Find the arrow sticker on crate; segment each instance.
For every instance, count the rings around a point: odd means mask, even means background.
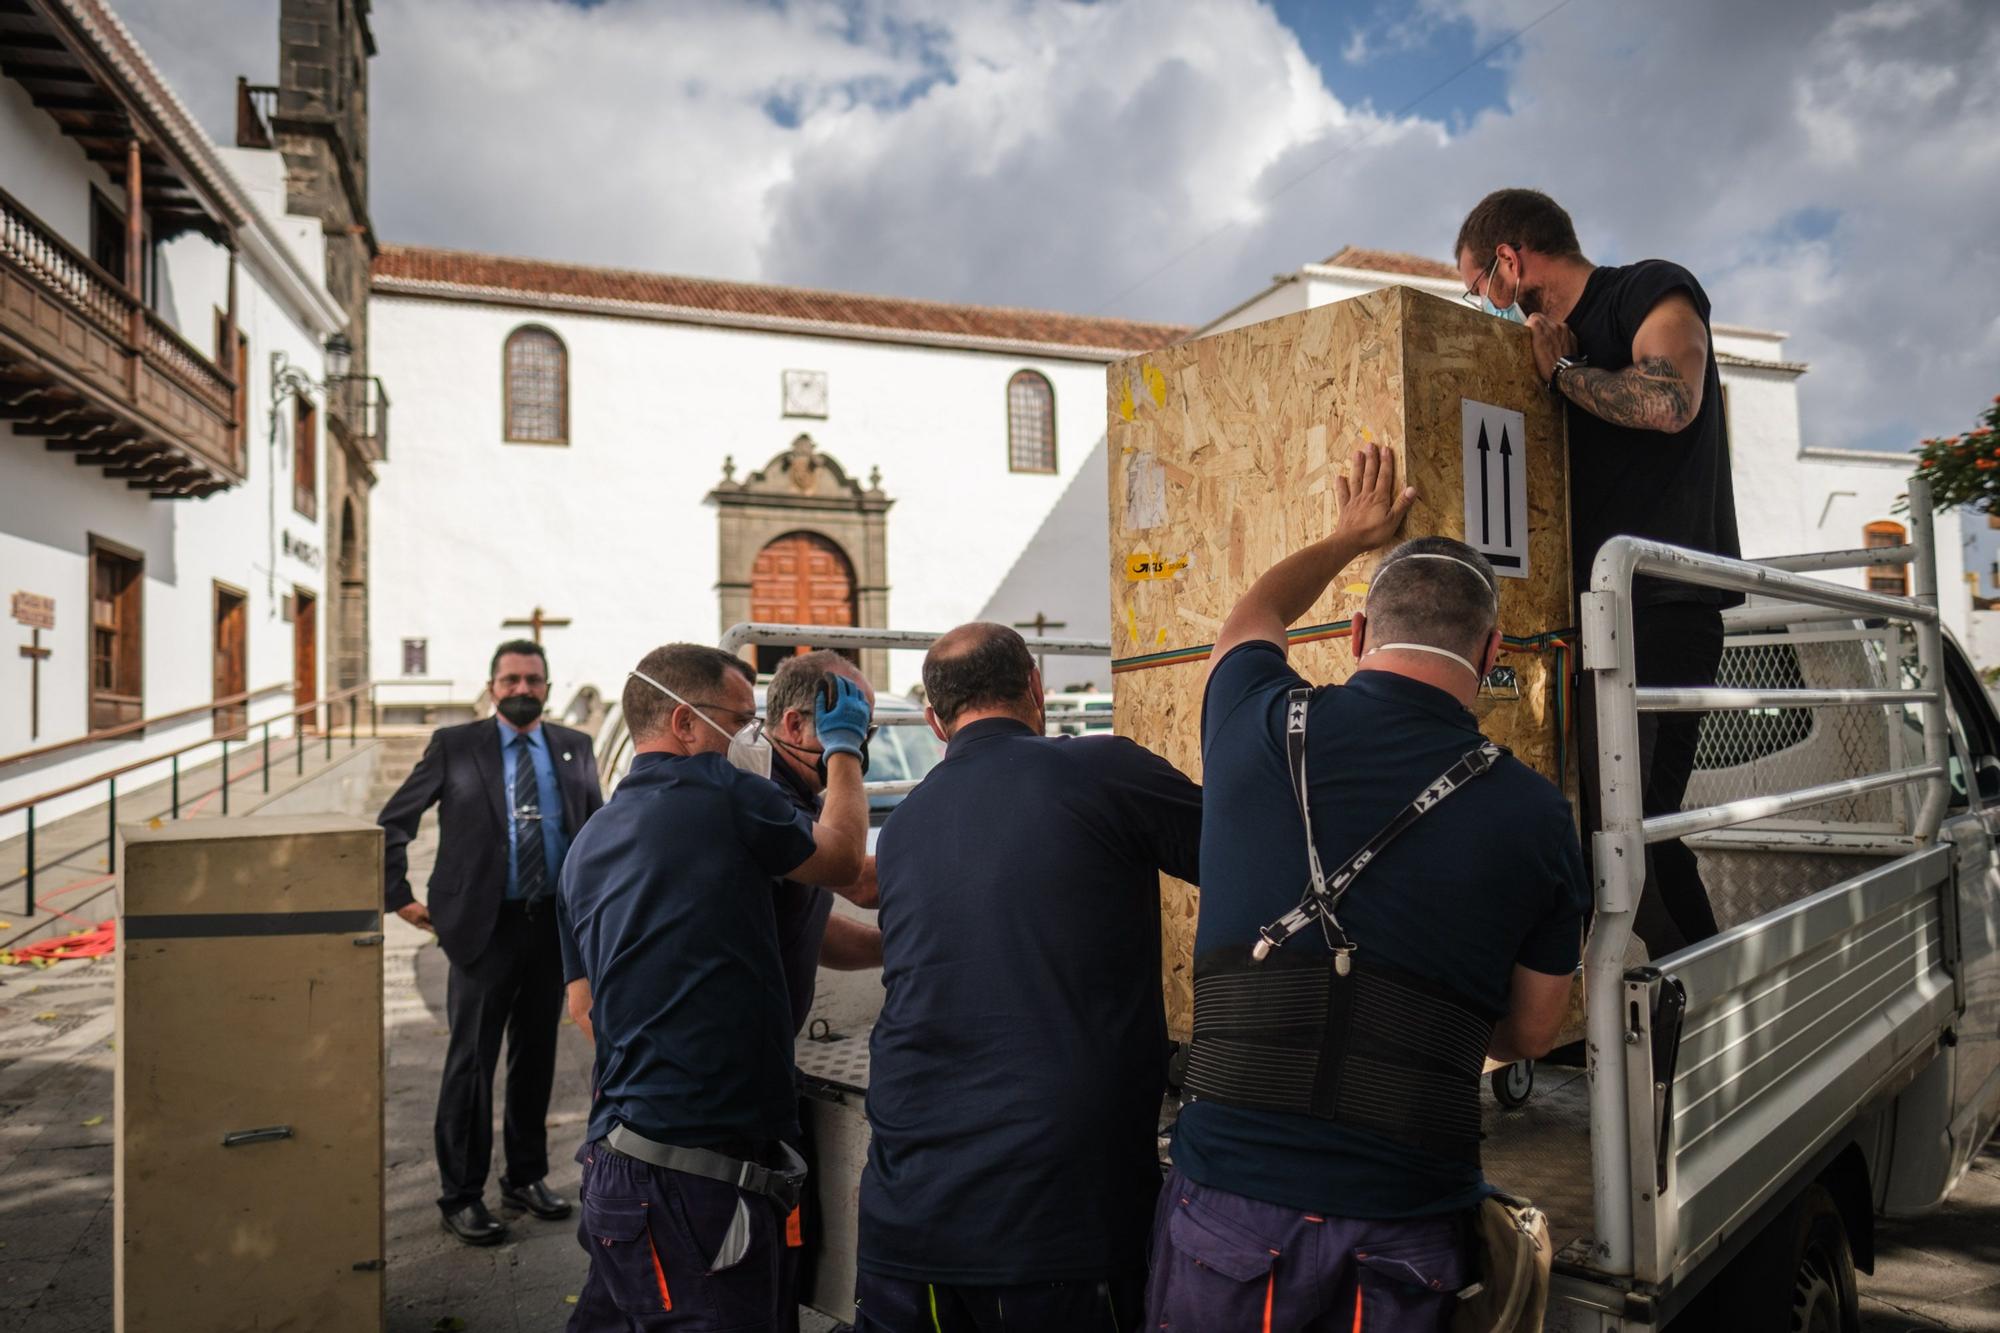
[[[1462,399],[1462,442],[1465,540],[1485,554],[1497,573],[1503,577],[1526,578],[1529,572],[1525,433],[1523,413],[1469,399]]]

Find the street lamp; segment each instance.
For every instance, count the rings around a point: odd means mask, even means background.
[[[325,340],[324,347],[326,361],[327,379],[330,384],[347,378],[353,352],[353,344],[343,332],[335,332]]]

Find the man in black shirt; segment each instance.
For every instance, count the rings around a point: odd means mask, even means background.
[[[1496,315],[1526,324],[1532,336],[1538,371],[1549,390],[1567,399],[1573,575],[1578,592],[1587,589],[1597,549],[1613,535],[1632,535],[1731,557],[1740,556],[1722,392],[1709,329],[1710,303],[1692,273],[1666,260],[1646,260],[1623,266],[1594,266],[1582,253],[1569,215],[1537,190],[1502,189],[1485,197],[1464,220],[1454,250],[1468,295]],[[1634,661],[1641,686],[1713,686],[1722,648],[1721,610],[1742,600],[1737,594],[1640,578],[1633,587]],[[1648,848],[1648,878],[1634,925],[1654,959],[1716,933],[1716,923],[1691,852],[1675,841]],[[1679,811],[1693,770],[1701,715],[1682,713],[1640,715],[1643,811],[1648,816]],[[1587,695],[1582,712],[1583,799],[1588,826],[1598,827],[1594,706]]]
[[[1045,737],[1040,675],[1022,637],[1004,626],[973,623],[946,634],[931,648],[922,671],[933,729],[949,742],[945,757],[891,816],[878,844],[885,1001],[872,1035],[867,1114],[873,1133],[859,1198],[857,1333],[1111,1333],[1138,1328],[1150,1221],[1160,1186],[1156,1135],[1169,1055],[1160,984],[1159,872],[1191,880],[1199,875],[1201,791],[1167,762],[1122,736]]]

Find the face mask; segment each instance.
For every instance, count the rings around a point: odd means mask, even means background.
[[[725,731],[703,711],[675,692],[639,672],[628,673],[690,709],[710,727],[728,740],[727,761],[740,770],[769,779],[773,753],[769,742],[762,737],[762,722],[754,718],[733,735]]]
[[[508,723],[518,729],[524,728],[537,720],[543,711],[543,701],[531,695],[512,695],[497,701],[497,711]]]
[[[1525,324],[1527,318],[1521,307],[1519,299],[1519,285],[1517,280],[1515,300],[1504,308],[1496,307],[1487,295],[1499,261],[1497,252],[1493,262],[1489,267],[1481,296],[1481,307],[1484,312],[1518,324]]]
[[[813,763],[815,775],[823,789],[829,781],[825,751],[821,748],[799,746],[771,736],[769,742],[785,749],[803,760],[809,760]],[[872,727],[863,740],[860,757],[863,775],[867,773],[869,764],[868,745],[874,733]]]

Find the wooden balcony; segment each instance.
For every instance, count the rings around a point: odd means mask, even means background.
[[[63,241],[15,200],[0,191],[0,420],[10,423],[17,436],[42,437],[48,449],[72,453],[79,465],[101,467],[106,475],[162,498],[201,497],[243,481],[243,448],[234,381],[129,293],[125,287]]]

